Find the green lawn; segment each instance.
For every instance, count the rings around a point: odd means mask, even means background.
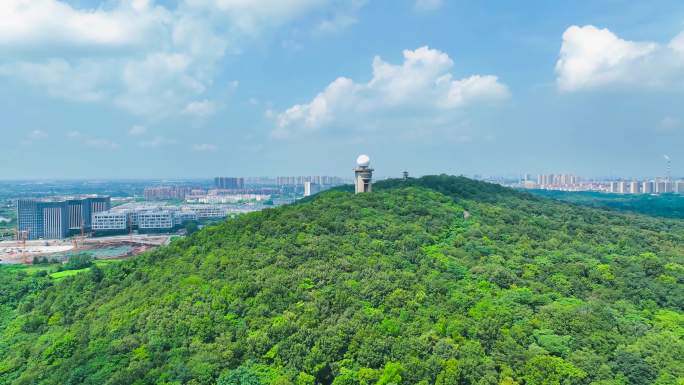
[[[49,264],[29,265],[23,265],[19,264],[15,265],[3,265],[1,268],[7,271],[13,271],[17,272],[22,271],[28,274],[34,274],[40,271],[44,271],[48,272],[50,277],[56,280],[60,280],[66,277],[76,275],[82,272],[89,270],[89,268],[75,270],[55,271],[59,265],[58,263],[53,263]],[[101,266],[118,263],[122,260],[112,259],[105,260],[94,260],[95,265]]]
[[[89,270],[91,268],[83,268],[85,269],[73,270],[68,270],[52,273],[51,272],[50,277],[56,280],[59,280],[69,276],[73,276],[85,271]]]

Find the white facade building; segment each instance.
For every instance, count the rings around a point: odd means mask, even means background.
[[[175,224],[173,212],[168,210],[157,210],[138,213],[138,228],[141,230],[172,230]]]
[[[208,205],[198,205],[196,206],[184,206],[182,211],[191,211],[196,213],[196,219],[217,218],[223,218],[227,216],[229,212],[228,208],[220,206]]]
[[[311,182],[305,182],[304,185],[304,196],[306,197],[319,193],[321,190],[321,186],[318,184]]]
[[[123,212],[114,212],[108,211],[93,214],[92,223],[92,229],[95,231],[125,231],[128,226],[128,217],[127,213]]]

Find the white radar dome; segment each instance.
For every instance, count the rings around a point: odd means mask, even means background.
[[[356,161],[358,166],[365,167],[369,166],[370,162],[370,157],[367,155],[363,154],[358,156]]]

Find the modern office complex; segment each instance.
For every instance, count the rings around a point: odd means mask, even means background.
[[[151,205],[117,207],[110,210],[93,215],[93,225],[92,229],[96,235],[124,234],[136,230],[141,233],[168,232],[174,231],[187,222],[205,219],[216,219],[225,218],[231,211],[228,207],[217,205],[185,205],[181,206]]]
[[[234,177],[216,177],[214,180],[215,187],[218,189],[244,189],[244,178]]]
[[[21,199],[17,201],[17,224],[20,238],[29,240],[42,239],[63,239],[70,235],[92,230],[92,214],[109,210],[111,205],[109,197],[88,196],[86,197],[54,198],[38,199]]]
[[[130,224],[129,215],[125,212],[115,212],[107,211],[94,214],[92,221],[92,230],[97,233],[108,232],[126,232]]]
[[[158,232],[171,231],[176,225],[173,212],[169,210],[152,210],[150,211],[141,212],[137,214],[138,226],[138,230],[141,232]]]

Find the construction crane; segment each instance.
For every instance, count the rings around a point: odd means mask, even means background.
[[[21,258],[24,264],[29,264],[30,262],[28,258],[28,254],[26,252],[26,242],[29,238],[30,234],[30,229],[26,230],[20,230],[17,226],[17,239],[21,244]]]
[[[666,161],[666,178],[667,182],[671,182],[672,178],[671,177],[671,158],[667,155],[663,155],[663,156]]]
[[[72,238],[72,244],[74,248],[75,251],[80,249],[79,248],[79,240],[80,242],[81,247],[84,245],[86,236],[85,235],[85,231],[83,222],[81,222],[80,233],[80,235],[77,235]]]

